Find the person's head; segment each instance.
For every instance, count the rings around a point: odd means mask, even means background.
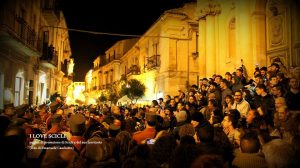
[[[242,91],[238,90],[239,91],[235,91],[234,94],[234,101],[237,103],[241,102],[243,99],[243,95]]]
[[[69,119],[70,130],[72,134],[72,135],[77,136],[82,136],[84,132],[86,127],[85,123],[86,119],[82,114],[78,113],[74,115],[71,115],[71,117]]]
[[[112,113],[116,115],[120,115],[120,110],[119,106],[113,106],[112,109]]]
[[[254,71],[254,76],[259,75],[260,75],[260,71],[258,69]]]
[[[171,96],[167,94],[168,95],[165,95],[163,99],[165,101],[163,102],[168,102],[171,98]]]
[[[241,80],[238,76],[234,75],[231,80],[231,83],[236,85],[241,83]]]
[[[208,80],[207,78],[203,78],[202,83],[206,86],[207,86],[209,81]]]
[[[173,108],[176,104],[175,99],[171,99],[170,102],[170,104]]]
[[[191,167],[192,168],[220,168],[227,167],[225,162],[223,158],[220,155],[216,154],[202,154],[204,155],[200,155],[193,163]]]
[[[156,114],[150,113],[146,113],[145,116],[145,120],[147,125],[151,127],[155,127],[155,126],[157,122],[156,116],[157,118]]]
[[[163,102],[163,98],[159,98],[158,101],[159,105],[160,104]]]
[[[180,101],[177,105],[177,109],[178,111],[183,110],[184,107],[182,103]]]
[[[211,110],[215,109],[216,107],[217,109],[218,103],[215,99],[211,99],[213,100],[208,100],[208,106],[207,107]]]
[[[193,124],[185,124],[179,127],[179,136],[180,138],[187,135],[193,136],[195,135],[195,131],[194,126]]]
[[[266,76],[267,71],[267,67],[264,66],[260,68],[260,73],[262,76]]]
[[[232,126],[233,128],[237,128],[238,126],[239,121],[240,117],[240,112],[239,114],[238,110],[234,109],[230,109],[232,110],[229,110],[229,114],[228,112],[223,119],[222,123],[221,123],[223,128],[227,128]]]
[[[269,82],[271,86],[274,86],[278,84],[278,78],[274,75],[275,76],[270,76],[270,78]]]
[[[55,115],[51,116],[51,121],[50,119],[51,126],[58,125],[60,125],[62,121],[63,120],[62,115],[58,114],[53,114]]]
[[[187,114],[185,110],[180,110],[182,111],[176,112],[174,113],[176,118],[177,122],[185,122],[187,118]]]
[[[226,79],[222,79],[220,83],[220,88],[223,90],[228,88],[229,87],[229,83]]]
[[[4,107],[4,114],[9,117],[11,118],[12,117],[15,115],[16,115],[16,111],[14,107],[12,106],[14,105],[8,105]]]
[[[259,84],[258,86],[257,84],[256,91],[257,95],[261,96],[262,95],[265,93],[267,93],[267,89],[265,85],[263,84]]]
[[[216,97],[215,93],[209,93],[208,96],[208,100],[215,100],[216,98]]]
[[[277,73],[279,71],[280,67],[277,63],[272,63],[270,67],[270,71]]]
[[[206,126],[200,127],[196,130],[197,137],[198,137],[200,142],[203,143],[212,143],[214,138],[214,127],[212,125],[208,124]]]
[[[210,82],[209,89],[210,92],[214,92],[218,86],[217,83],[213,82]]]
[[[225,78],[227,81],[231,81],[232,77],[232,74],[230,72],[226,72],[225,74]]]
[[[255,117],[256,119],[259,115],[259,114],[256,110],[252,109],[248,112],[248,113],[246,117],[246,122],[249,124],[251,124],[254,119]]]
[[[117,147],[118,147],[119,151],[123,154],[128,154],[131,146],[131,142],[132,138],[130,133],[126,131],[122,131],[118,133],[115,139]]]
[[[216,75],[215,79],[214,80],[215,83],[220,84],[221,80],[222,80],[222,76],[220,75]]]
[[[288,114],[288,110],[287,106],[282,106],[277,109],[278,117],[279,120],[283,120],[283,121],[287,119]]]
[[[289,85],[291,89],[299,89],[299,80],[297,78],[293,77],[289,79]]]
[[[152,100],[152,107],[154,107],[158,105],[159,104],[157,100]]]
[[[188,102],[191,103],[195,103],[196,99],[195,96],[191,95],[193,96],[189,96]]]
[[[263,84],[264,82],[262,76],[263,75],[258,74],[260,75],[256,75],[254,78],[255,83],[258,84]]]
[[[274,85],[271,90],[272,95],[275,97],[279,97],[283,96],[284,92],[283,88],[281,87],[283,86],[278,85]]]
[[[114,124],[110,124],[109,126],[108,133],[110,137],[116,137],[117,135],[120,131],[121,130],[119,125]]]
[[[282,106],[286,106],[286,102],[284,97],[279,97],[275,98],[275,107],[276,109]]]
[[[241,137],[240,144],[240,148],[242,153],[258,153],[260,149],[260,142],[257,135],[254,131],[251,131],[246,133]]]
[[[176,96],[174,96],[175,103],[177,103],[181,100],[180,99],[178,95]]]
[[[194,112],[191,114],[191,123],[193,127],[197,127],[198,126],[200,122],[204,121],[205,118],[204,117],[202,113],[200,112],[196,112],[198,111]]]
[[[49,150],[46,150],[45,154],[41,162],[41,167],[44,168],[49,167],[47,168],[51,168],[58,167],[56,168],[68,167],[72,167],[75,160],[77,160],[78,167],[84,166],[83,162],[78,161],[80,158],[74,150],[68,149],[53,149]]]
[[[156,140],[154,145],[152,149],[152,152],[153,160],[159,164],[160,165],[164,163],[168,163],[170,158],[170,156],[176,148],[177,147],[177,143],[175,137],[171,135],[167,135],[161,137]]]
[[[200,86],[201,91],[206,91],[206,88],[207,86],[203,84],[201,85]]]
[[[236,76],[241,77],[243,76],[243,69],[242,68],[238,68],[236,71]]]
[[[103,161],[112,157],[113,153],[113,148],[111,144],[105,139],[96,136],[91,138],[87,141],[86,146],[85,157],[89,160],[93,162],[102,161]]]
[[[190,167],[195,159],[201,154],[201,150],[194,144],[183,144],[185,145],[181,145],[177,146],[177,147],[173,153],[173,155],[172,155],[169,167],[175,168]]]
[[[289,144],[283,140],[279,139],[274,139],[264,145],[262,149],[262,151],[265,157],[268,167],[286,168],[293,167],[299,167],[299,162],[296,155],[294,148]]]
[[[228,104],[233,104],[234,102],[234,98],[230,95],[226,95],[225,98],[225,103]]]

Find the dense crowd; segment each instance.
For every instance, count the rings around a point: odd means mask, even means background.
[[[294,73],[285,70],[283,65],[279,63],[272,63],[270,67],[256,68],[252,79],[248,79],[243,66],[232,73],[228,72],[224,75],[215,75],[210,78],[202,78],[198,85],[194,85],[186,92],[179,90],[177,95],[166,95],[141,108],[134,104],[126,106],[121,106],[102,104],[85,106],[67,105],[58,99],[50,104],[43,104],[34,108],[24,105],[18,107],[6,106],[0,117],[0,151],[1,164],[10,167],[43,167],[47,168],[72,167],[112,167],[135,168],[147,167],[176,168],[191,167],[196,168],[229,167],[254,168],[261,167],[279,168],[290,167],[300,167],[299,159],[300,149],[300,110],[299,69],[295,69]]]

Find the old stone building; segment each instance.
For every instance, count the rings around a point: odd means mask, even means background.
[[[68,67],[71,71],[74,62],[70,61],[71,52],[66,22],[63,13],[56,8],[55,0],[28,0],[24,1],[20,0],[8,0],[1,4],[0,27],[0,79],[0,107],[2,110],[4,105],[13,103],[14,107],[23,104],[39,104],[45,102],[53,93],[57,92],[63,96],[67,95],[67,88],[72,78],[72,72],[68,71]]]
[[[119,41],[105,52],[105,56],[100,58],[95,59],[94,63],[93,76],[91,81],[93,90],[88,90],[89,80],[91,78],[86,78],[86,87],[89,98],[97,99],[103,89],[124,77],[128,80],[134,78],[139,80],[146,85],[146,96],[142,99],[145,101],[149,101],[162,96],[165,94],[173,94],[177,93],[179,89],[185,89],[188,84],[193,84],[197,82],[198,68],[199,70],[198,62],[197,39],[198,23],[195,19],[194,15],[196,8],[196,3],[190,3],[181,8],[165,11],[149,29],[138,39],[135,38],[126,40]]]
[[[199,24],[199,68],[199,73],[201,77],[209,77],[215,74],[219,74],[224,75],[227,71],[232,72],[243,63],[247,69],[249,76],[252,76],[256,65],[260,66],[269,66],[275,58],[279,58],[288,69],[300,65],[299,45],[300,43],[299,1],[263,0],[242,0],[238,1],[234,0],[225,1],[217,0],[198,0],[196,13]]]
[[[188,3],[177,9],[172,9],[164,12],[157,20],[136,42],[127,52],[121,53],[116,52],[115,47],[119,42],[105,52],[105,59],[97,58],[94,62],[94,70],[92,79],[93,87],[90,97],[96,99],[104,88],[118,80],[123,76],[127,79],[135,78],[146,84],[146,96],[142,99],[148,102],[168,94],[173,95],[177,95],[179,90],[186,90],[191,84],[197,84],[197,79],[206,77],[209,78],[216,74],[224,76],[226,72],[233,72],[238,68],[244,65],[246,75],[252,78],[255,67],[269,66],[275,59],[279,59],[287,70],[300,65],[299,55],[300,39],[299,4],[297,1],[265,0],[230,0],[226,1],[220,0],[199,0],[195,2]]]

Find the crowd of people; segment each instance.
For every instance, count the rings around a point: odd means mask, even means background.
[[[215,75],[210,78],[204,78],[200,80],[198,85],[194,85],[186,92],[179,90],[177,95],[168,95],[153,101],[151,105],[140,108],[133,104],[126,107],[106,104],[85,106],[67,105],[58,99],[49,105],[44,104],[32,109],[25,105],[17,108],[12,106],[6,106],[0,117],[0,143],[1,149],[0,156],[2,165],[9,165],[9,167],[43,167],[47,168],[72,167],[103,167],[108,168],[123,167],[179,168],[188,167],[197,168],[234,167],[249,168],[268,167],[273,168],[300,167],[299,159],[300,149],[300,107],[299,76],[283,71],[278,63],[272,63],[270,67],[256,67],[253,79],[248,80],[243,67],[232,73],[228,72],[224,75]]]

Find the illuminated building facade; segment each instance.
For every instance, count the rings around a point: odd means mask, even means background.
[[[0,30],[0,68],[0,108],[3,109],[4,104],[13,104],[16,106],[23,104],[40,104],[46,102],[53,93],[57,92],[65,98],[68,86],[72,80],[72,73],[67,72],[70,61],[71,52],[66,22],[63,13],[56,8],[55,4],[55,0],[28,0],[24,1],[20,0],[7,0],[1,8],[0,21],[1,25]]]
[[[249,76],[252,76],[256,65],[260,66],[269,66],[275,58],[279,58],[288,68],[300,66],[300,24],[299,19],[300,17],[299,2],[290,0],[285,1],[271,0],[243,0],[239,1],[231,0],[227,1],[215,0],[198,0],[196,13],[199,24],[199,60],[198,60],[200,68],[199,73],[201,77],[210,77],[214,74],[219,74],[224,75],[227,71],[231,72],[241,65],[241,59],[247,70]]]
[[[198,22],[193,19],[196,8],[196,3],[189,3],[182,8],[165,11],[163,15],[147,30],[141,38],[137,39],[136,38],[124,40],[118,42],[106,51],[104,56],[101,56],[94,60],[94,65],[91,90],[89,90],[86,83],[86,94],[96,99],[100,96],[100,91],[108,87],[116,81],[122,78],[129,79],[136,78],[146,85],[146,96],[142,99],[149,101],[160,97],[164,94],[177,94],[179,89],[184,90],[187,84],[191,84],[196,83],[199,68],[198,64],[197,41]],[[86,78],[86,82],[91,78]],[[91,73],[88,71],[87,76]]]
[[[257,0],[243,0],[239,1],[231,0],[227,1],[215,0],[198,0],[197,3],[187,3],[181,8],[165,11],[160,17],[136,42],[127,52],[121,53],[116,52],[115,46],[121,42],[118,42],[105,52],[105,56],[97,58],[94,62],[94,71],[92,79],[93,87],[93,92],[89,91],[87,93],[96,98],[99,96],[99,92],[107,86],[124,77],[128,79],[134,78],[139,80],[146,85],[146,95],[143,99],[149,101],[162,97],[167,94],[173,95],[177,95],[179,90],[186,90],[188,85],[197,84],[197,79],[205,77],[209,78],[216,74],[224,76],[226,72],[233,72],[242,65],[244,65],[248,76],[252,77],[256,66],[269,66],[275,58],[279,59],[288,69],[294,67],[299,67],[300,63],[300,24],[299,19],[300,11],[295,1]]]

